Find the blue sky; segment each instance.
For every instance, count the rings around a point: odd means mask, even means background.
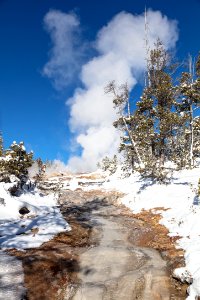
[[[74,96],[74,91],[83,84],[79,78],[79,68],[71,80],[60,88],[56,88],[52,79],[43,74],[44,68],[51,56],[50,52],[53,46],[49,32],[44,27],[44,17],[52,10],[76,16],[76,20],[80,22],[79,26],[80,35],[78,36],[77,53],[80,54],[80,49],[84,45],[83,54],[80,59],[79,66],[83,65],[96,55],[96,50],[91,46],[96,37],[97,32],[104,26],[116,15],[122,11],[139,15],[143,12],[145,7],[160,11],[170,19],[176,19],[178,23],[179,37],[176,47],[177,56],[182,59],[190,53],[195,56],[200,49],[200,41],[199,37],[200,21],[199,17],[200,5],[200,0],[181,1],[165,0],[144,1],[108,0],[95,1],[89,0],[80,1],[72,0],[65,1],[61,0],[36,0],[22,1],[0,0],[0,91],[1,106],[0,113],[0,127],[3,133],[6,148],[14,140],[19,141],[24,140],[28,150],[33,149],[36,157],[40,156],[43,159],[60,159],[66,162],[71,155],[73,149],[79,155],[80,149],[72,139],[77,130],[77,123],[69,128],[68,122],[71,107],[65,104],[66,100]],[[83,143],[84,136],[80,135],[78,139]]]

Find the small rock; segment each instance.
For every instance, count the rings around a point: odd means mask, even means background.
[[[28,208],[26,207],[22,207],[21,209],[20,207],[19,213],[22,215],[28,214],[30,212]]]
[[[4,205],[5,206],[6,205],[5,200],[4,198],[0,198],[0,205]]]
[[[34,237],[39,231],[39,228],[37,227],[33,228],[32,227],[31,231],[33,234]]]
[[[186,283],[184,282],[191,284],[193,281],[192,275],[190,273],[185,267],[179,267],[181,268],[176,268],[173,272],[173,278],[180,280],[182,283]]]

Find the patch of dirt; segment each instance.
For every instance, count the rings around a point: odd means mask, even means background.
[[[74,220],[74,221],[70,223],[72,230],[68,232],[61,233],[56,236],[50,241],[43,244],[40,248],[26,250],[25,252],[15,250],[11,250],[8,252],[22,260],[24,271],[24,276],[25,286],[27,289],[26,299],[31,300],[60,300],[64,299],[64,295],[69,285],[77,285],[77,273],[79,269],[79,265],[78,254],[72,249],[89,246],[89,238],[91,229],[84,227],[79,223]]]
[[[77,174],[76,178],[81,179],[89,179],[94,180],[101,179],[102,181],[102,178],[106,178],[101,175],[103,174],[94,173],[90,173],[92,174]]]
[[[174,296],[170,299],[185,299],[187,292],[188,284],[182,283],[172,277],[172,273],[174,269],[180,267],[185,266],[184,259],[184,251],[181,249],[176,249],[175,244],[179,237],[170,237],[168,234],[169,232],[166,227],[165,227],[159,223],[162,217],[160,213],[156,213],[156,210],[161,211],[163,208],[159,208],[152,210],[144,210],[137,214],[132,214],[126,207],[124,211],[123,209],[123,214],[138,220],[140,221],[139,226],[137,225],[129,236],[130,241],[134,240],[134,243],[138,246],[147,247],[155,249],[159,251],[161,255],[167,262],[171,280],[171,287]],[[129,218],[129,222],[127,219],[127,223],[131,222]],[[134,226],[134,219],[132,222]]]

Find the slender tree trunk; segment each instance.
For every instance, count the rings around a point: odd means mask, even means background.
[[[130,103],[128,98],[127,103],[128,109],[128,113],[129,119],[131,115],[130,110]]]
[[[193,122],[193,111],[192,102],[190,105],[190,166],[193,167],[194,163],[193,147],[194,143],[194,137]]]
[[[165,139],[165,138],[162,137],[160,143],[160,166],[164,166],[165,156],[165,141],[164,143]]]
[[[144,163],[143,163],[140,155],[135,142],[133,138],[126,122],[125,118],[122,116],[123,121],[127,131],[132,145],[136,154],[139,164],[140,167],[143,168],[144,168]]]
[[[190,100],[190,166],[191,168],[194,164],[193,151],[194,138],[193,129],[193,111],[192,100]],[[189,71],[191,78],[191,87],[192,89],[193,79],[193,65],[194,67],[193,62],[193,60],[191,55],[189,55]]]

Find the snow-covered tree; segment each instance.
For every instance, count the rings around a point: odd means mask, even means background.
[[[198,116],[194,118],[193,123],[193,131],[194,139],[193,152],[194,158],[199,158],[200,156],[200,116]]]
[[[33,152],[28,153],[25,148],[24,143],[25,142],[21,142],[18,144],[14,141],[11,145],[9,149],[5,151],[5,160],[6,168],[9,173],[14,175],[20,179],[20,180],[28,175],[28,169],[33,163]]]
[[[117,156],[115,155],[114,154],[113,158],[109,158],[108,156],[104,157],[100,163],[99,162],[97,166],[104,171],[108,171],[110,174],[114,174],[116,172],[117,168],[118,160],[117,161]]]
[[[175,110],[176,98],[176,91],[171,74],[171,69],[170,58],[168,52],[164,48],[163,44],[158,40],[156,44],[154,49],[150,51],[150,54],[148,62],[148,87],[144,91],[143,96],[140,103],[138,103],[139,108],[139,112],[147,117],[151,119],[151,137],[152,135],[151,147],[152,155],[159,159],[160,166],[163,166],[165,161],[170,159],[171,151],[169,145],[176,133],[178,126],[180,123],[180,118]],[[149,135],[148,131],[146,135]]]
[[[4,151],[0,161],[1,175],[0,180],[6,182],[11,182],[16,181],[16,191],[27,181],[28,177],[28,169],[33,163],[33,152],[28,153],[26,150],[23,141],[18,144],[15,142],[13,142],[9,149],[8,149]]]
[[[198,188],[198,195],[200,198],[200,179],[199,177]]]
[[[125,151],[126,155],[131,154],[131,158],[132,162],[135,160],[140,167],[141,168],[145,167],[144,166],[137,142],[136,143],[136,138],[137,138],[132,127],[133,127],[135,123],[133,119],[133,115],[131,113],[130,98],[128,86],[127,84],[122,85],[119,87],[117,87],[114,81],[111,81],[105,89],[106,93],[110,93],[113,97],[113,102],[116,110],[119,116],[119,118],[112,124],[122,132],[121,140],[122,140],[119,151]]]
[[[1,131],[0,133],[0,157],[4,156],[3,155],[3,139]]]
[[[2,181],[4,177],[5,170],[4,169],[4,159],[3,155],[4,156],[3,141],[2,133],[0,131],[0,181]]]
[[[186,156],[190,166],[192,167],[194,164],[194,160],[197,152],[196,150],[194,154],[194,149],[197,149],[197,145],[199,142],[199,138],[198,129],[199,131],[198,123],[199,123],[196,119],[200,117],[197,115],[195,116],[196,110],[200,109],[200,54],[196,63],[196,70],[194,73],[194,63],[191,57],[189,59],[189,72],[183,72],[181,77],[180,84],[178,87],[180,94],[179,110],[185,118],[185,127],[186,127],[184,139],[188,142],[183,146],[185,146]]]
[[[112,94],[113,98],[113,102],[118,114],[118,118],[113,125],[121,131],[121,143],[118,151],[123,152],[124,160],[124,167],[125,172],[130,174],[135,169],[139,170],[143,176],[152,177],[162,181],[167,177],[167,171],[164,164],[169,160],[181,168],[187,164],[189,152],[191,158],[191,131],[192,133],[192,156],[199,156],[200,138],[200,118],[193,114],[194,109],[199,106],[200,78],[200,58],[197,59],[195,80],[191,82],[190,73],[183,73],[180,85],[175,85],[174,73],[178,65],[172,65],[169,55],[162,44],[158,39],[154,49],[150,50],[147,60],[146,84],[139,101],[132,102],[127,84],[117,87],[115,82],[111,82],[106,88],[106,92]],[[188,145],[190,145],[190,151],[188,152]]]

